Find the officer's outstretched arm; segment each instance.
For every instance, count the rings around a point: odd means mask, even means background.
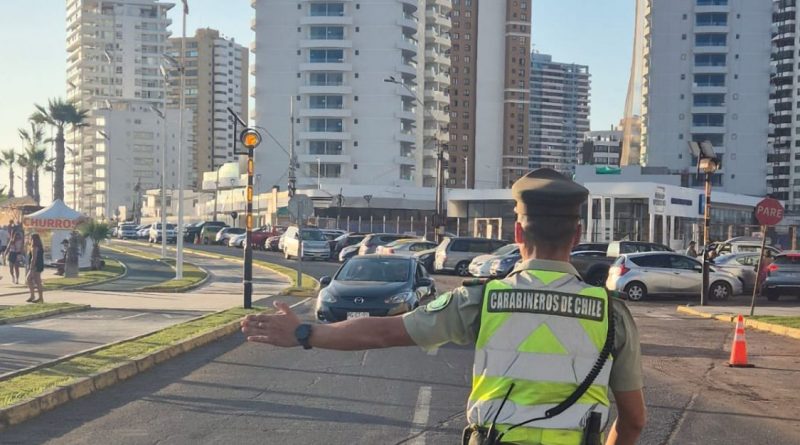
[[[377,318],[363,318],[325,325],[314,325],[310,341],[311,347],[339,350],[359,350],[383,348],[398,346],[411,346],[415,344],[409,335],[400,316]],[[272,314],[249,315],[241,321],[242,331],[249,341],[264,343],[282,347],[292,347],[299,346],[294,333],[301,321],[285,303],[275,302],[276,312]]]
[[[618,417],[611,429],[605,445],[635,445],[646,423],[646,409],[642,390],[636,390],[634,391],[615,391],[614,396],[618,411]]]

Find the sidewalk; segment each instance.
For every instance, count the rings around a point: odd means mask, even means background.
[[[25,279],[26,272],[22,266],[20,269],[20,284],[13,284],[11,277],[11,274],[7,265],[0,266],[0,297],[22,293],[28,293],[29,291]],[[56,273],[56,269],[48,267],[42,272],[42,280],[45,280],[60,277],[54,273]],[[0,299],[0,304],[5,304],[4,300]]]
[[[754,314],[757,316],[800,316],[800,304],[793,302],[778,302],[774,303],[770,302],[760,306],[756,306]],[[685,306],[695,311],[709,316],[720,315],[727,315],[736,316],[740,314],[747,317],[750,313],[750,305],[723,306],[715,305],[708,306],[690,305]]]

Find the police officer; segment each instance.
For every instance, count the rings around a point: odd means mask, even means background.
[[[569,262],[571,249],[581,237],[580,210],[588,195],[588,190],[551,169],[539,169],[518,180],[512,189],[516,205],[515,241],[521,245],[522,263],[505,279],[486,282],[473,280],[408,314],[385,318],[365,318],[325,325],[303,324],[284,303],[276,303],[277,313],[246,316],[241,327],[250,340],[285,347],[299,346],[341,350],[355,350],[416,345],[430,350],[449,342],[476,345],[472,387],[467,410],[468,423],[463,442],[472,445],[496,443],[578,445],[600,443],[600,433],[609,418],[609,389],[614,395],[619,416],[608,433],[606,445],[635,444],[645,422],[640,346],[635,322],[623,301],[583,282]]]

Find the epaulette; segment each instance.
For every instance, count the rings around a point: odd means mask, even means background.
[[[483,286],[484,285],[489,281],[489,279],[481,278],[472,278],[474,279],[470,279],[464,280],[462,282],[462,286],[467,287]]]

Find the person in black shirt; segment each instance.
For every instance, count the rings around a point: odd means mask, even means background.
[[[44,251],[41,239],[38,234],[32,234],[29,254],[28,259],[29,263],[27,281],[30,293],[30,298],[26,301],[33,303],[43,303],[43,285],[41,275],[44,269]],[[38,289],[39,298],[36,300],[34,292],[37,287]]]

